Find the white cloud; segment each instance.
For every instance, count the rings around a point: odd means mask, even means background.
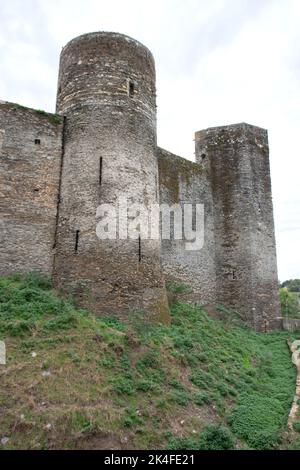
[[[299,226],[299,203],[300,199],[298,141],[300,118],[300,36],[300,2],[296,0],[193,0],[161,0],[125,2],[121,0],[14,0],[6,2],[0,0],[0,98],[54,111],[59,54],[62,46],[73,37],[83,33],[98,30],[116,31],[131,35],[149,47],[154,54],[157,66],[159,145],[192,160],[194,132],[206,127],[244,121],[270,129],[271,164],[280,279],[300,277]]]

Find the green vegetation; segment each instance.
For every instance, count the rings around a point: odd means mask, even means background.
[[[189,286],[185,285],[187,284],[181,284],[173,282],[166,282],[166,289],[170,292],[174,294],[177,294],[189,292],[190,290]]]
[[[15,103],[8,103],[13,111],[22,110],[28,111],[29,110],[33,112],[43,116],[47,118],[50,122],[54,124],[58,124],[62,123],[63,118],[59,115],[46,112],[47,111],[33,109],[31,108],[25,107],[19,104]]]
[[[0,279],[0,339],[5,341],[7,350],[7,366],[0,366],[0,396],[1,418],[0,442],[5,437],[5,449],[103,448],[158,449],[190,449],[275,448],[285,445],[282,439],[295,390],[295,374],[286,340],[298,338],[286,332],[275,332],[267,335],[250,330],[234,315],[228,323],[228,311],[223,320],[208,315],[202,308],[179,303],[172,305],[172,326],[164,326],[151,324],[140,311],[126,322],[113,318],[97,318],[85,311],[76,309],[71,300],[58,299],[47,278],[34,273],[27,275],[16,275]]]
[[[299,295],[298,293],[288,291],[288,289],[286,288],[283,288],[279,289],[279,294],[281,306],[282,315],[285,317],[287,316],[291,318],[300,318],[300,309],[298,301]]]
[[[223,426],[217,425],[209,425],[204,427],[201,434],[200,433],[197,437],[191,438],[171,439],[169,443],[169,449],[172,450],[230,450],[234,449],[234,440],[229,430]]]
[[[293,280],[288,280],[282,283],[281,287],[284,288],[289,288],[287,289],[291,292],[296,292],[300,293],[300,279],[295,279]]]
[[[296,432],[300,433],[300,421],[298,421],[293,424],[293,428]]]
[[[48,113],[42,110],[34,110],[36,113],[42,115],[46,117],[54,124],[58,124],[62,123],[62,118],[61,116],[56,114]]]

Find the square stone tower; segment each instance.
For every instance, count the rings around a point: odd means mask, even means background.
[[[278,281],[271,187],[269,160],[269,151],[267,131],[257,127],[242,123],[230,126],[211,128],[196,133],[196,158],[198,163],[206,169],[213,199],[215,252],[216,286],[216,301],[233,308],[242,314],[246,322],[257,330],[266,331],[280,326],[280,311],[278,295]]]

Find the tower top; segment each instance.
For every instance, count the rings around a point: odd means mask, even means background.
[[[62,54],[70,47],[80,43],[80,44],[94,40],[99,40],[103,42],[106,40],[108,41],[111,40],[118,42],[122,42],[130,44],[136,47],[144,50],[151,58],[154,64],[154,58],[152,52],[143,44],[139,41],[127,35],[115,32],[101,31],[86,33],[78,36],[69,41],[62,49]]]
[[[59,114],[66,114],[83,106],[116,106],[123,109],[133,108],[149,116],[151,120],[155,119],[156,109],[156,76],[154,59],[149,49],[134,39],[122,34],[110,32],[95,32],[82,35],[70,41],[63,49],[61,54],[57,104],[57,110]]]

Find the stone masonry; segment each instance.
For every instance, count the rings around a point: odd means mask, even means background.
[[[191,162],[156,146],[156,88],[154,60],[150,51],[137,41],[121,34],[98,32],[84,35],[71,41],[62,51],[60,65],[57,99],[57,114],[51,114],[0,101],[0,208],[1,212],[0,275],[37,270],[51,275],[56,287],[63,292],[74,295],[80,305],[89,308],[97,314],[125,316],[138,310],[166,323],[170,321],[165,283],[184,284],[187,288],[183,298],[187,301],[200,304],[220,304],[238,311],[247,323],[258,330],[266,331],[279,327],[279,303],[277,293],[277,272],[267,133],[264,129],[244,124],[208,129],[196,133],[196,162]],[[142,203],[148,208],[153,204],[204,204],[204,247],[197,251],[186,251],[185,240],[145,240],[140,238],[121,240],[99,240],[96,234],[96,212],[99,204],[115,204],[119,197],[127,197],[130,204]]]

